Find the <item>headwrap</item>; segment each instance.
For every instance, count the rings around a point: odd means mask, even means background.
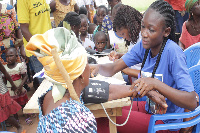
[[[190,12],[195,3],[196,2],[199,0],[186,0],[185,5],[186,11]]]
[[[61,99],[64,95],[67,88],[65,82],[54,61],[51,51],[54,48],[56,48],[60,58],[66,70],[67,71],[72,82],[82,74],[86,66],[87,62],[87,56],[86,52],[84,48],[78,41],[75,34],[72,32],[62,27],[60,27],[49,30],[43,34],[37,34],[33,36],[32,37],[26,47],[27,50],[32,54],[38,57],[38,59],[44,67],[44,77],[48,80],[54,83],[52,91],[53,99],[54,97],[54,102],[56,102]]]

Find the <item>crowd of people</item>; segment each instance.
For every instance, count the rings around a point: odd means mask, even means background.
[[[83,103],[89,101],[93,103],[100,103],[125,97],[142,97],[147,96],[146,101],[133,101],[133,107],[131,111],[129,120],[126,125],[116,128],[119,133],[137,132],[147,133],[150,118],[152,114],[181,113],[187,109],[194,110],[197,106],[196,94],[187,67],[183,50],[200,41],[200,0],[155,0],[144,13],[139,12],[138,10],[128,5],[123,4],[122,0],[52,0],[48,2],[45,0],[18,0],[14,7],[8,4],[0,4],[0,17],[1,21],[0,26],[0,71],[0,122],[4,121],[16,127],[18,133],[24,132],[20,124],[17,112],[25,106],[29,99],[27,93],[30,89],[28,83],[33,82],[33,86],[35,90],[39,87],[44,78],[38,77],[32,78],[37,73],[43,73],[48,80],[55,84],[47,90],[48,91],[39,98],[39,120],[37,132],[92,132],[94,133],[109,132],[108,118],[100,118],[96,119],[89,109],[85,107]],[[66,71],[69,73],[70,80],[78,97],[81,102],[76,101],[70,96],[69,89],[66,85],[62,75],[56,67],[51,51],[55,46]],[[109,77],[120,71],[122,72],[127,85],[114,85],[101,81],[89,80],[91,73],[92,77],[98,73]],[[96,53],[95,54],[107,53],[110,59],[114,63],[106,64],[90,64],[87,55]],[[123,123],[128,115],[130,107],[123,107],[121,117],[117,117],[117,123]],[[95,96],[92,100],[88,96],[92,88],[95,89],[103,87],[106,93],[98,94],[95,90],[91,95]],[[184,121],[181,119],[174,120],[157,121],[156,124],[172,123]],[[26,117],[26,123],[30,125],[32,122],[31,118],[34,114],[28,114]],[[160,132],[177,132],[184,131],[180,129],[168,130]],[[54,18],[52,22],[50,18],[51,12]],[[157,106],[154,109],[151,105]],[[99,99],[94,99],[98,95]]]

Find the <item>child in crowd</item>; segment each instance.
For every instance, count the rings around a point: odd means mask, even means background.
[[[94,43],[94,42],[89,39],[88,36],[88,25],[87,16],[83,14],[80,14],[81,21],[80,34],[79,38],[80,38],[82,44],[85,48],[89,48],[88,47],[92,49],[94,49],[95,44]]]
[[[95,48],[96,51],[101,52],[105,49],[107,43],[107,39],[106,35],[103,31],[99,31],[95,34],[94,38]]]
[[[99,73],[104,76],[111,76],[127,67],[140,63],[142,63],[140,74],[142,78],[137,79],[132,85],[139,85],[136,90],[141,98],[148,92],[151,93],[158,92],[165,97],[166,103],[162,104],[154,103],[155,107],[151,106],[152,101],[148,99],[146,102],[144,101],[139,102],[133,101],[133,107],[128,122],[122,127],[118,127],[118,132],[146,133],[148,130],[149,121],[152,114],[158,114],[183,113],[184,109],[194,110],[197,106],[197,102],[196,98],[193,84],[190,76],[188,70],[186,63],[185,55],[179,46],[174,42],[175,38],[175,14],[173,8],[168,3],[163,0],[157,0],[151,4],[145,13],[143,18],[141,22],[141,32],[142,40],[134,45],[134,47],[120,59],[114,63],[93,65],[89,67],[93,70],[93,74]],[[115,21],[119,21],[116,19],[114,19],[114,30],[121,35],[124,39],[131,40],[133,31],[127,27],[123,27],[119,28],[121,25],[115,25]],[[117,123],[123,123],[126,119],[129,112],[130,107],[123,107],[122,113],[122,117],[117,117]],[[184,120],[180,119],[170,119],[164,121],[160,120],[155,123],[159,124],[181,122]],[[160,132],[179,132],[179,127],[173,131],[168,130]],[[107,130],[103,126],[96,129],[104,129],[103,133],[108,132],[108,128]],[[119,55],[116,55],[111,58],[115,59]],[[124,12],[125,15],[129,12]],[[131,24],[134,26],[134,23]]]
[[[4,78],[4,80],[6,85],[9,91],[11,98],[16,101],[16,102],[22,106],[22,109],[25,106],[28,101],[27,91],[26,90],[23,86],[25,82],[26,82],[28,78],[26,65],[25,62],[19,63],[17,63],[17,53],[16,49],[11,47],[12,48],[8,48],[6,52],[6,59],[8,63],[9,64],[5,65],[4,66],[9,75],[11,76],[12,80],[17,87],[17,90],[14,91],[10,88],[12,87],[9,81],[8,83],[6,78]],[[28,123],[26,124],[30,124],[33,122],[29,119],[31,118],[27,118],[26,122]],[[18,119],[18,115],[16,113],[15,117]]]
[[[26,48],[35,55],[44,55],[39,57],[41,62],[45,67],[51,65],[53,69],[46,69],[45,72],[49,78],[46,79],[52,82],[58,82],[52,86],[40,97],[38,101],[39,105],[39,121],[37,131],[37,133],[56,132],[81,132],[96,133],[97,128],[95,118],[88,108],[80,103],[92,103],[100,103],[112,100],[129,96],[133,96],[136,91],[130,90],[131,86],[119,85],[114,85],[99,81],[89,80],[90,74],[90,69],[88,63],[87,54],[85,49],[77,40],[74,34],[71,34],[67,29],[60,27],[49,30],[43,34],[39,34],[34,36],[30,39],[29,43]],[[53,50],[51,48],[56,45],[58,50],[61,54],[61,58],[66,70],[69,74],[69,78],[66,80],[73,81],[72,86],[74,87],[75,93],[71,94],[72,91],[70,91],[71,87],[63,86],[61,85],[66,83],[65,82],[62,75],[53,60],[46,62],[45,58],[48,60],[53,58],[51,54],[46,54],[45,52],[49,53]],[[50,48],[45,50],[40,46],[41,42],[46,42],[42,45]],[[64,44],[55,36],[53,35],[59,35],[59,39],[66,40]],[[72,94],[77,95],[77,99],[80,99],[81,102],[76,101]],[[95,93],[90,93],[92,87]],[[83,90],[87,87],[87,91]],[[99,92],[99,89],[104,90]],[[93,82],[93,85],[90,83]]]
[[[129,40],[128,41],[126,36],[123,40],[126,40],[126,42],[124,41],[124,45],[120,45],[118,44],[120,41],[117,42],[117,39],[113,39],[113,36],[117,36],[114,38],[118,38],[122,37],[123,38],[122,34],[119,32],[116,33],[115,31],[109,31],[109,35],[111,44],[112,46],[112,43],[115,43],[115,51],[113,51],[109,54],[112,55],[118,53],[120,59],[128,50],[129,52],[134,45],[135,44],[141,40],[140,33],[141,29],[140,27],[142,18],[142,14],[134,8],[127,5],[123,5],[119,3],[120,4],[115,5],[113,9],[113,13],[115,17],[113,25],[113,26],[116,31],[116,27],[120,29],[124,27],[127,27],[131,32],[128,34],[131,36]],[[128,79],[130,80],[125,80],[128,84],[132,82],[138,78],[138,74],[141,67],[141,63],[139,63],[123,70],[122,71],[125,75],[123,75],[124,79]],[[116,10],[114,10],[118,7],[119,8],[117,11],[117,13],[115,15]],[[129,75],[129,78],[126,76]],[[120,38],[121,42],[123,42]],[[134,23],[134,25],[131,24]],[[120,17],[123,16],[125,17]],[[111,60],[113,60],[112,58]],[[120,5],[122,6],[119,6]],[[128,13],[125,13],[126,12]],[[115,35],[112,35],[113,34]]]
[[[92,23],[90,23],[88,29],[88,36],[91,41],[93,41],[93,33],[95,29],[97,26],[96,24]]]
[[[102,31],[106,33],[107,36],[109,30],[112,30],[112,22],[114,18],[113,16],[112,16],[106,15],[103,20],[102,27]],[[122,1],[119,0],[108,0],[108,2],[111,8],[111,13],[113,8],[113,7],[120,2]],[[110,14],[112,15],[112,13]]]
[[[51,11],[53,14],[55,22],[56,28],[60,22],[61,21],[63,20],[65,16],[68,12],[73,11],[78,12],[79,10],[79,8],[76,2],[76,0],[52,0],[50,4]]]
[[[113,29],[109,31],[108,32],[110,44],[114,49],[116,52],[121,53],[123,54],[128,52],[128,49],[126,44],[126,40],[123,39],[123,37],[119,37]],[[119,3],[113,7],[112,12],[112,16],[115,17],[117,10],[121,5],[124,5],[120,3]]]
[[[108,13],[107,8],[104,6],[102,5],[98,7],[96,14],[97,16],[96,17],[97,21],[97,25],[98,25],[95,29],[93,34],[94,34],[95,37],[96,32],[101,31],[102,25],[103,20],[104,18]]]
[[[81,8],[80,6],[79,12],[79,16],[81,14],[85,14],[87,17],[88,11],[87,13],[87,8],[83,6]]]
[[[11,83],[12,89],[12,90],[16,90],[17,88],[13,82],[11,78],[5,69],[1,62],[0,63],[0,123],[6,120],[7,120],[7,122],[11,124],[17,128],[17,133],[21,133],[22,131],[22,127],[17,121],[14,117],[13,117],[9,115],[16,114],[21,108],[21,106],[15,101],[10,97],[8,90],[3,81],[2,73],[3,73],[7,80]]]

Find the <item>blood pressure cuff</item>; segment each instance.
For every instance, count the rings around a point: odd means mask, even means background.
[[[88,103],[93,103],[97,104],[105,102],[107,102],[109,97],[109,83],[108,83],[104,81],[94,80],[90,80],[89,85],[83,89],[82,93],[83,92],[82,96],[83,100],[83,101],[85,104]]]

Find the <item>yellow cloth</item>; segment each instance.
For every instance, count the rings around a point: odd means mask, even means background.
[[[66,29],[62,27],[57,27],[59,28],[55,28],[48,31],[43,34],[38,34],[33,36],[30,40],[26,47],[27,50],[32,54],[40,58],[37,59],[43,64],[44,68],[44,72],[46,76],[45,77],[50,81],[57,85],[56,87],[55,85],[55,89],[59,89],[61,85],[67,88],[67,86],[65,86],[65,82],[62,76],[62,75],[57,68],[52,55],[51,53],[51,49],[55,47],[56,47],[60,57],[61,61],[62,62],[72,81],[79,77],[83,72],[86,66],[87,62],[87,56],[86,52],[84,48],[78,41],[75,34]],[[56,103],[57,100],[54,99]]]
[[[28,23],[29,25],[29,30],[32,35],[38,34],[42,34],[48,30],[51,29],[50,12],[50,8],[48,4],[47,5],[46,0],[19,0],[17,3],[17,11],[18,19],[19,23]],[[23,38],[24,44],[26,47],[27,43],[27,42],[25,38]],[[31,55],[32,54],[28,53],[25,49],[27,57],[30,57]]]
[[[68,12],[74,11],[74,6],[76,3],[76,1],[74,0],[70,0],[70,4],[66,6],[67,5],[63,5],[63,4],[58,1],[60,0],[55,0],[56,4],[56,9],[53,13],[54,18],[56,27],[57,27],[61,20],[62,22]]]

